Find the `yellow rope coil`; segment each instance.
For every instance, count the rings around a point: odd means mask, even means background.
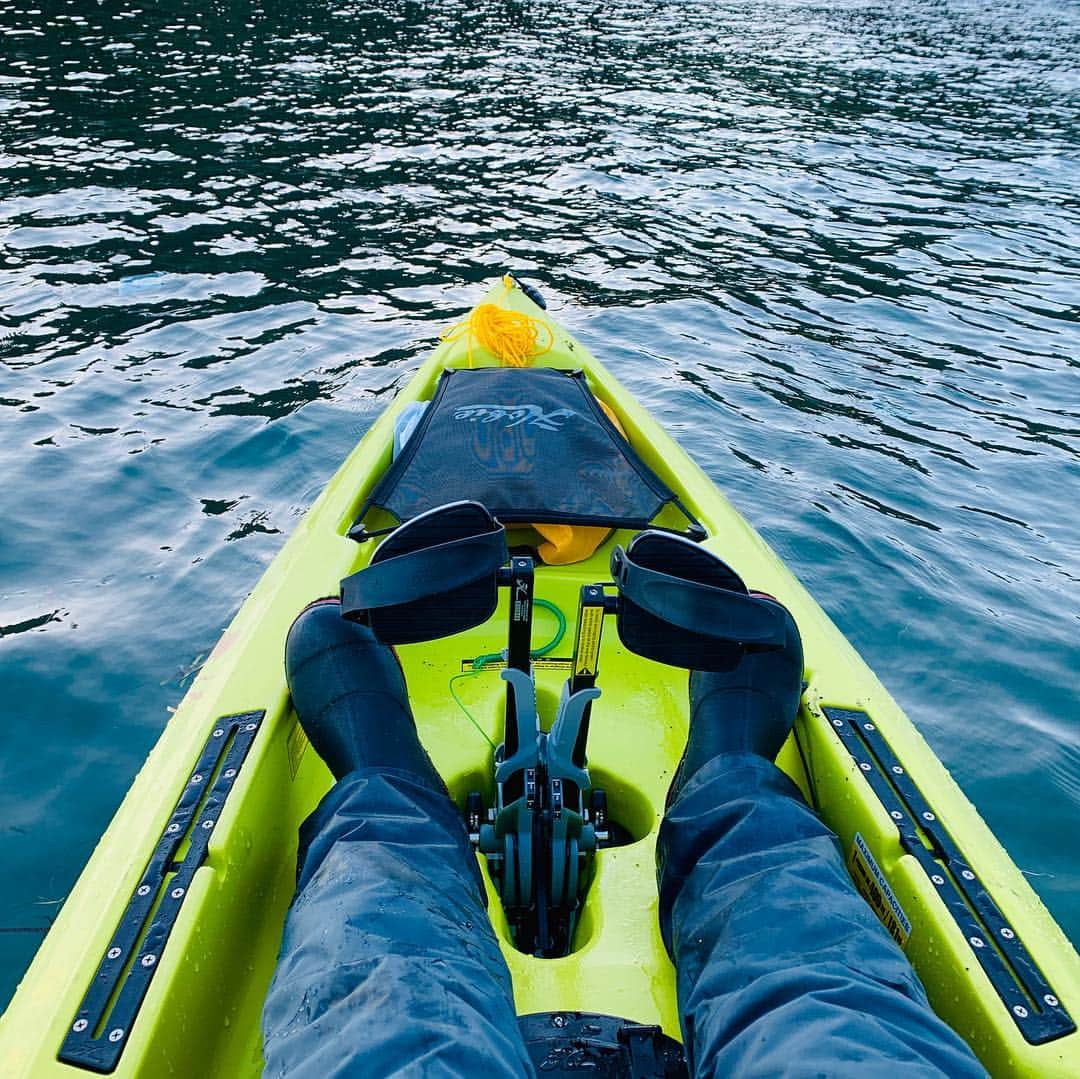
[[[553,344],[553,336],[546,323],[526,313],[510,310],[495,303],[484,303],[475,308],[468,318],[451,327],[441,335],[443,340],[454,341],[466,336],[468,366],[472,369],[474,342],[493,356],[501,363],[513,367],[527,367],[533,360],[549,351]],[[514,286],[512,279],[506,278],[503,299]]]

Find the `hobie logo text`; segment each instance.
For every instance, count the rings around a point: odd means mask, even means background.
[[[528,404],[512,405],[486,404],[457,407],[452,415],[457,420],[487,424],[499,424],[507,429],[524,425],[537,427],[549,431],[559,430],[567,419],[577,414],[572,409],[560,408],[546,413],[541,406]]]

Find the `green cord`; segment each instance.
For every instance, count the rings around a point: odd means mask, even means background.
[[[532,650],[530,654],[533,659],[542,657],[553,651],[561,642],[565,633],[567,625],[565,615],[553,602],[538,598],[533,601],[535,606],[540,607],[554,614],[557,620],[557,630],[555,636],[548,642],[539,648]]]
[[[502,651],[476,656],[471,663],[472,669],[451,676],[448,683],[450,695],[472,724],[494,750],[495,744],[458,695],[455,684],[462,679],[474,677],[484,671],[490,664],[505,659]],[[557,624],[555,635],[545,644],[530,651],[530,658],[536,659],[551,653],[561,642],[565,634],[567,625],[565,615],[554,603],[536,597],[533,604],[554,614]]]
[[[448,682],[450,694],[461,710],[489,745],[495,750],[495,744],[490,738],[479,723],[465,705],[456,692],[455,683],[461,679],[472,678],[481,672],[482,668],[453,675]]]

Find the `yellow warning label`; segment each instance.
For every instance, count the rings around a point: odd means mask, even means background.
[[[884,926],[900,946],[904,947],[911,934],[911,924],[899,902],[896,898],[861,834],[856,833],[848,862],[849,870],[858,890],[868,902]]]
[[[575,652],[577,664],[573,675],[597,675],[598,665],[604,610],[601,605],[586,605],[581,608]]]
[[[306,734],[297,721],[287,739],[287,747],[289,766],[292,780],[295,780],[302,758],[309,744]]]

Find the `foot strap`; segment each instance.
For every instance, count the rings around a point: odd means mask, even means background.
[[[683,630],[718,640],[762,647],[782,648],[786,639],[784,611],[777,604],[746,594],[671,575],[636,563],[629,552],[617,547],[611,557],[611,568],[614,580],[624,601],[629,601],[665,623]]]

